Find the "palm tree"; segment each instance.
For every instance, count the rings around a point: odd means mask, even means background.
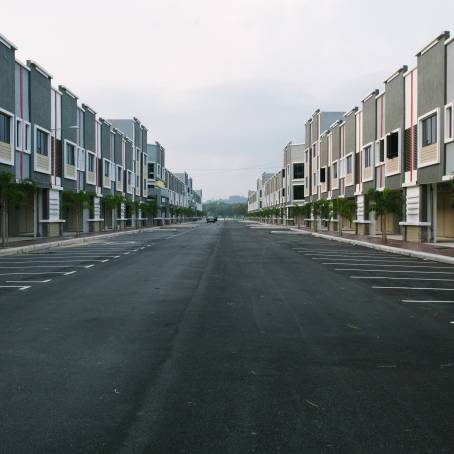
[[[403,198],[401,191],[393,191],[386,186],[382,192],[371,188],[368,193],[368,211],[374,211],[376,216],[380,216],[381,233],[383,242],[387,242],[386,221],[386,216],[389,214],[393,214],[401,218],[402,214]]]
[[[125,197],[121,195],[117,195],[107,194],[102,199],[102,204],[103,206],[105,211],[109,211],[114,213],[113,226],[113,230],[115,231],[116,230],[117,220],[117,210],[118,208],[121,204],[126,202],[126,198]]]
[[[27,198],[28,193],[36,191],[36,185],[30,180],[25,180],[19,183],[15,182],[15,174],[7,172],[0,172],[0,200],[2,247],[5,247],[8,241],[8,210],[11,205],[24,202]]]
[[[310,220],[311,219],[312,211],[312,204],[310,201],[302,206],[302,212],[304,221]]]
[[[354,200],[349,198],[342,198],[344,197],[336,199],[334,206],[333,212],[337,213],[338,217],[338,228],[339,236],[342,236],[342,218],[346,218],[349,222],[353,222],[354,217],[356,208],[356,204]]]
[[[68,190],[64,190],[62,194],[62,202],[64,207],[71,210],[74,210],[76,222],[76,235],[80,237],[80,233],[82,230],[83,212],[84,208],[88,208],[91,199],[95,194],[91,192],[81,191],[76,192]]]

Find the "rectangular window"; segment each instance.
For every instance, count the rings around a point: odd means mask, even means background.
[[[25,123],[24,126],[25,130],[24,137],[23,150],[29,152],[31,151],[31,145],[30,147],[31,139],[31,128],[30,124]]]
[[[293,178],[296,179],[303,179],[304,177],[304,163],[296,163],[294,164],[293,165]]]
[[[106,160],[104,162],[104,175],[106,178],[110,177],[110,162]]]
[[[10,125],[11,117],[1,112],[0,113],[0,142],[6,143],[9,144],[11,143],[11,134]]]
[[[69,165],[74,166],[75,164],[75,146],[71,144],[67,143],[66,146],[66,164]]]
[[[326,169],[325,167],[320,169],[320,181],[321,183],[325,183],[326,181]]]
[[[148,166],[148,178],[153,179],[155,178],[155,164],[153,163],[149,163]]]
[[[364,149],[364,167],[366,168],[370,167],[372,163],[371,160],[371,146],[369,146]]]
[[[95,157],[93,154],[89,153],[88,154],[88,171],[91,172],[95,172]]]
[[[303,200],[304,198],[304,185],[294,185],[293,188],[293,199],[296,200]]]
[[[285,188],[283,188],[282,191],[282,197],[285,197]]]
[[[351,174],[352,172],[352,155],[348,155],[346,159],[346,172],[347,174]]]
[[[437,115],[436,113],[422,120],[421,124],[422,128],[422,147],[428,146],[437,143]]]
[[[45,132],[41,130],[37,129],[36,132],[36,152],[42,155],[47,156],[48,154],[48,134]]]
[[[393,132],[386,137],[386,155],[387,159],[393,159],[399,156],[399,133],[397,132]]]
[[[118,166],[117,167],[117,176],[116,181],[121,183],[122,179],[122,167]]]
[[[333,179],[337,179],[338,177],[338,164],[339,163],[335,162],[333,164]]]
[[[379,162],[384,162],[384,157],[385,143],[383,139],[381,139],[379,145]]]
[[[285,178],[285,169],[282,169],[282,177]]]
[[[22,150],[23,144],[23,124],[21,120],[17,119],[16,120],[16,149],[21,150]]]
[[[453,104],[452,104],[445,107],[445,140],[446,142],[454,140],[453,133],[454,127],[453,120],[454,122],[453,111]]]

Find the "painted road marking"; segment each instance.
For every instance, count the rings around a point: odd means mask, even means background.
[[[46,283],[51,282],[51,279],[47,279],[45,280],[10,280],[4,281],[7,283]]]
[[[374,264],[362,263],[345,263],[339,262],[331,263],[333,262],[329,262],[325,263],[321,263],[324,265],[340,265],[345,264],[343,265],[358,266],[365,266],[386,267],[396,267],[417,268],[439,269],[444,269],[453,270],[454,272],[454,267],[443,267],[424,265],[408,265],[404,264],[400,265],[392,265],[378,264],[372,263]]]
[[[335,271],[344,271],[365,272],[370,272],[391,273],[408,273],[429,274],[447,274],[451,275],[454,274],[454,270],[453,272],[437,271],[428,271],[406,270],[381,270],[376,269],[372,270],[364,269],[347,269],[341,268],[343,269],[335,269]]]
[[[70,273],[62,271],[47,271],[45,272],[18,272],[4,273],[0,273],[0,276],[15,275],[39,275],[46,274],[44,275],[51,274],[61,274],[65,275],[74,273],[77,271],[70,272]]]
[[[450,304],[454,303],[454,301],[438,300],[402,300],[402,302],[413,303],[452,303]]]
[[[0,266],[0,269],[19,269],[38,268],[67,268],[82,267],[86,267],[86,265],[28,265],[26,266],[18,266],[6,267]]]
[[[419,290],[423,291],[427,290],[444,291],[454,291],[454,288],[448,288],[450,289],[442,288],[437,288],[417,287],[397,287],[377,286],[372,286],[372,288],[379,289],[394,289],[413,290]]]
[[[0,288],[18,288],[16,289],[23,291],[21,290],[25,290],[31,287],[32,286],[0,286]]]
[[[68,263],[75,262],[91,261],[98,262],[104,262],[104,260],[96,259],[82,260],[84,259],[70,260],[48,260],[36,261],[32,259],[29,260],[17,262],[9,261],[11,262],[4,262],[0,261],[0,265],[5,264],[26,264],[31,262],[32,263],[65,263],[70,262]]]
[[[355,261],[360,262],[396,262],[396,261],[400,263],[419,263],[419,261],[417,260],[413,260],[399,259],[391,260],[387,258],[385,259],[372,259],[344,258],[325,258],[327,257],[315,258],[313,256],[312,260],[331,260],[331,261],[335,260],[340,263],[345,262]],[[433,263],[435,262],[430,262]]]
[[[405,277],[397,277],[377,276],[350,276],[350,278],[355,279],[376,279],[397,280],[406,280],[427,281],[437,281],[454,282],[454,279],[434,278],[423,278],[419,277],[415,278]]]

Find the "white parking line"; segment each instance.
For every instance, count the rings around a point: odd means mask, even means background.
[[[103,260],[99,259],[91,259],[83,260],[85,259],[59,260],[40,260],[36,261],[32,259],[28,259],[30,260],[14,262],[16,261],[10,261],[6,262],[0,261],[0,265],[9,264],[26,264],[31,262],[32,263],[64,263],[71,262],[69,263],[76,262],[90,261],[97,262],[104,262],[104,260]],[[108,259],[105,260],[105,261],[108,261]]]
[[[304,252],[304,255],[313,256],[335,256],[356,257],[367,256],[367,257],[371,256],[376,257],[374,256],[383,257],[393,257],[392,255],[384,253],[372,253],[368,254],[364,252],[346,253],[337,252],[323,253],[319,253],[303,251],[298,251],[300,252]]]
[[[38,268],[67,268],[82,267],[86,267],[86,265],[28,265],[26,266],[18,266],[6,267],[0,266],[0,269],[19,269]]]
[[[398,277],[378,276],[350,276],[350,278],[355,279],[376,279],[397,280],[405,280],[426,281],[437,281],[454,282],[454,279],[434,278],[424,278],[416,277],[418,278],[402,277]]]
[[[379,289],[394,289],[413,290],[423,290],[423,291],[427,290],[446,291],[454,291],[454,288],[448,288],[450,289],[444,288],[434,288],[428,287],[430,288],[424,287],[398,287],[376,286],[372,286],[372,288]]]
[[[404,264],[400,265],[392,265],[378,264],[372,263],[374,264],[362,263],[345,263],[339,262],[331,263],[333,262],[328,262],[326,263],[321,263],[324,265],[340,265],[345,264],[343,265],[358,266],[365,266],[386,267],[396,267],[415,268],[419,268],[440,269],[446,269],[453,270],[454,272],[454,267],[441,267],[425,265],[408,265]]]
[[[314,260],[332,260],[330,261],[336,260],[338,263],[354,261],[361,262],[394,262],[396,261],[400,263],[417,263],[420,261],[413,259],[397,259],[391,260],[387,258],[385,259],[372,259],[344,258],[330,258],[322,257],[320,258],[316,257],[311,259]],[[429,263],[433,263],[435,262],[431,262]]]
[[[344,271],[365,272],[370,272],[391,273],[407,273],[411,274],[415,273],[420,274],[448,274],[450,275],[454,274],[454,271],[450,272],[438,271],[428,271],[406,270],[381,270],[376,269],[372,270],[366,269],[349,269],[342,268],[340,269],[335,269],[335,271]]]
[[[18,272],[4,273],[0,273],[0,276],[17,275],[39,275],[46,274],[44,275],[51,274],[61,274],[66,275],[75,273],[76,271],[69,272],[59,271],[48,271],[44,272]]]
[[[52,279],[47,279],[45,280],[10,280],[4,281],[7,283],[46,283],[51,282]]]
[[[21,290],[25,290],[31,287],[32,286],[15,286],[11,285],[13,286],[0,286],[0,288],[18,288],[16,289],[23,291]]]
[[[402,302],[411,303],[454,303],[454,301],[438,300],[402,300]]]

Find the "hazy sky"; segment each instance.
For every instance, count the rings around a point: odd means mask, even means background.
[[[454,18],[454,2],[445,0],[422,1],[418,0],[242,0],[117,0],[37,1],[9,2],[0,17],[0,32],[19,46],[18,59],[34,59],[54,76],[54,85],[64,84],[104,117],[138,117],[150,128],[149,142],[160,141],[167,150],[167,167],[173,171],[187,170],[194,178],[195,186],[203,189],[205,199],[233,194],[246,194],[262,171],[276,171],[281,165],[283,148],[290,140],[296,143],[304,142],[304,122],[315,108],[348,111],[403,64],[414,65],[416,53],[442,31],[449,30]]]

